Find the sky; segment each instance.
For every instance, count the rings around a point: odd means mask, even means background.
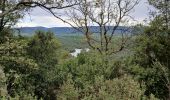
[[[25,15],[25,17],[19,21],[19,23],[15,26],[18,27],[34,27],[38,26],[47,27],[70,27],[69,25],[64,23],[60,20],[54,17],[54,16],[43,9],[39,8],[34,8],[34,9]],[[147,0],[140,0],[139,4],[135,7],[133,13],[132,11],[131,16],[133,16],[135,20],[136,20],[140,23],[141,22],[147,18],[148,18],[150,7],[147,2]]]

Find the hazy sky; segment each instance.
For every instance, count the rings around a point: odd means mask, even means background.
[[[57,19],[51,15],[51,14],[44,10],[40,8],[36,8],[34,9],[29,13],[31,14],[27,14],[17,25],[17,27],[32,27],[36,26],[51,27],[61,27],[70,26]],[[134,20],[138,20],[140,22],[147,18],[148,18],[149,6],[147,2],[147,0],[140,0],[140,3],[137,5],[132,13],[132,16],[136,19]]]

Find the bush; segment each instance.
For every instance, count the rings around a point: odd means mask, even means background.
[[[73,76],[69,75],[68,74],[67,81],[63,83],[64,84],[60,86],[57,96],[57,100],[69,100],[67,99],[72,100],[78,100],[78,98],[79,94],[77,89],[76,89],[74,85],[75,85],[72,79],[72,77]]]
[[[119,78],[116,78],[112,80],[105,80],[103,76],[96,76],[95,78],[95,82],[92,84],[86,84],[84,87],[84,89],[81,89],[75,86],[75,84],[71,77],[68,77],[66,83],[65,81],[63,85],[61,85],[57,95],[58,99],[59,100],[68,100],[66,99],[73,100],[142,100],[140,99],[145,100],[148,98],[144,96],[144,89],[143,91],[140,87],[140,84],[136,81],[130,76],[126,75],[123,76]],[[157,100],[153,95],[148,99],[153,100]]]
[[[1,66],[0,67],[0,98],[7,95],[6,84],[5,85],[6,78]]]

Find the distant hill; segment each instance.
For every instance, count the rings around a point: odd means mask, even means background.
[[[15,29],[20,30],[20,34],[26,36],[31,36],[35,34],[35,32],[39,30],[44,31],[50,31],[54,33],[59,41],[61,42],[63,48],[70,51],[74,50],[76,48],[88,48],[88,44],[84,40],[84,35],[80,32],[79,32],[73,28],[71,27],[54,27],[50,28],[44,27],[24,27],[20,28],[17,28]],[[94,34],[95,33],[97,34],[100,28],[96,26],[90,26],[90,27]],[[119,27],[116,31],[117,35],[118,34],[123,30],[127,29],[129,27]],[[109,26],[106,28],[114,28]],[[137,28],[136,27],[137,31],[138,32],[139,32]],[[18,34],[18,32],[15,33]],[[131,27],[130,29],[132,29]]]
[[[82,33],[71,27],[54,27],[50,28],[44,27],[22,27],[20,28],[16,28],[16,29],[21,31],[19,32],[23,35],[32,35],[37,31],[39,30],[44,31],[50,31],[56,34],[57,35],[67,35],[71,34],[69,35],[74,34],[82,34]],[[100,27],[96,26],[90,26],[90,30],[91,29],[93,33],[98,33],[100,29]],[[121,26],[117,28],[116,33],[118,33],[116,34],[121,33],[122,30],[125,30],[129,28],[130,27],[123,27]],[[110,28],[111,29],[114,27],[108,26],[107,25],[108,30]],[[111,31],[108,32],[111,33]],[[132,29],[131,27],[130,29]]]
[[[71,27],[54,27],[50,28],[44,27],[20,27],[22,28],[17,28],[15,29],[20,30],[20,33],[26,35],[32,35],[33,34],[37,31],[50,31],[56,34],[57,35],[63,34],[67,34],[78,33],[78,31]]]

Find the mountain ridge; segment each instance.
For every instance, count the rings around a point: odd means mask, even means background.
[[[14,28],[21,31],[19,32],[22,34],[28,35],[32,35],[37,31],[46,31],[44,32],[50,31],[57,35],[64,34],[82,34],[81,32],[76,30],[75,28],[71,27],[53,27],[47,28],[49,27],[36,26],[38,27],[28,27]],[[121,33],[122,30],[128,29],[132,29],[134,28],[130,27],[119,26],[116,31],[116,33]],[[95,33],[99,32],[100,28],[99,26],[89,26],[91,31],[94,33]],[[107,26],[106,28],[110,29],[114,27],[112,26]],[[111,33],[111,29],[110,31],[107,32]]]

